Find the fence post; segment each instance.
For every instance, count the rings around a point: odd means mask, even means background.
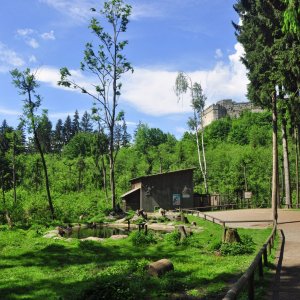
[[[259,261],[259,265],[258,263],[259,269],[259,276],[262,277],[263,277],[263,269],[262,256]]]
[[[145,235],[147,235],[148,231],[148,225],[146,223],[144,226]]]
[[[254,300],[254,273],[253,271],[249,278],[248,283],[248,299],[250,300]]]
[[[128,225],[128,231],[130,231],[130,220],[127,221]]]
[[[264,250],[263,254],[264,258],[264,265],[267,266],[268,265],[267,252],[267,247],[265,247]]]

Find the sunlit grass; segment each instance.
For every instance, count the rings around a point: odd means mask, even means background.
[[[157,243],[144,246],[134,246],[130,239],[118,240],[108,240],[102,243],[73,241],[69,242],[42,238],[41,235],[32,230],[25,231],[20,229],[11,231],[0,231],[0,269],[0,299],[86,299],[121,299],[166,298],[171,294],[202,296],[210,296],[225,292],[228,284],[233,282],[249,265],[255,254],[236,256],[218,256],[212,249],[213,244],[221,241],[223,230],[221,226],[203,220],[196,217],[189,217],[190,221],[196,221],[198,226],[203,227],[203,231],[196,237],[200,244],[193,247],[186,245],[175,245],[162,238],[158,238]],[[169,258],[174,265],[174,271],[167,274],[160,278],[150,278],[144,270],[144,266],[151,262],[163,258]],[[239,233],[251,235],[258,251],[270,233],[270,229],[259,230],[239,229]]]

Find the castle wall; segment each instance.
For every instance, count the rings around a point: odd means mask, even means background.
[[[230,99],[225,99],[223,100],[217,102],[217,103],[210,106],[204,110],[203,119],[203,127],[207,126],[214,121],[224,117],[228,116],[232,118],[236,118],[240,116],[243,111],[248,110],[254,112],[262,112],[263,110],[259,108],[254,106],[253,104],[249,102],[237,103]]]

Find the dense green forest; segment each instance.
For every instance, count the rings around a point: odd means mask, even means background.
[[[38,133],[46,159],[56,219],[65,222],[76,222],[80,215],[85,215],[87,219],[92,219],[102,211],[109,211],[111,206],[109,181],[108,177],[109,163],[107,156],[107,139],[105,135],[93,130],[93,121],[86,111],[81,118],[76,110],[73,117],[68,116],[65,121],[59,120],[53,127],[45,111],[39,123]],[[232,202],[241,198],[245,189],[253,192],[252,204],[257,207],[270,205],[272,165],[271,154],[271,116],[270,112],[252,113],[247,111],[239,118],[225,118],[215,121],[205,128],[205,143],[207,154],[209,192],[223,195]],[[16,128],[11,127],[4,119],[0,128],[1,156],[1,174],[0,178],[1,194],[1,222],[6,223],[7,214],[14,223],[30,224],[36,222],[46,223],[50,219],[41,160],[31,136],[26,137],[21,125]],[[118,153],[116,164],[116,190],[118,198],[130,188],[129,180],[139,176],[197,166],[197,153],[195,136],[187,131],[179,141],[172,135],[157,128],[150,128],[147,124],[139,123],[131,139],[128,134]],[[204,193],[203,182],[200,171],[196,169],[194,177],[195,192]],[[294,171],[291,167],[292,190],[295,191]],[[294,166],[294,156],[290,155],[291,165]],[[282,172],[280,172],[280,182],[282,182]]]

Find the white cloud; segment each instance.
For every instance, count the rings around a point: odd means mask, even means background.
[[[24,36],[22,37],[27,36],[33,34],[35,31],[33,29],[27,28],[23,28],[25,29],[19,29],[18,28],[17,33],[19,36]]]
[[[20,116],[21,114],[21,112],[14,110],[7,109],[0,107],[0,114],[12,116]]]
[[[215,54],[215,58],[218,59],[222,58],[223,57],[223,53],[221,49],[216,49]]]
[[[149,115],[161,116],[170,114],[191,112],[189,95],[185,96],[179,104],[177,100],[173,88],[177,72],[166,71],[142,68],[136,68],[133,75],[127,75],[124,83],[124,87],[122,95],[126,102],[133,106],[138,110]],[[246,76],[246,70],[243,64],[241,63],[240,58],[243,53],[243,47],[239,44],[235,44],[235,53],[229,56],[229,64],[219,62],[210,70],[200,70],[188,73],[192,80],[200,82],[207,97],[207,106],[219,100],[226,98],[231,98],[236,101],[245,101],[245,97],[248,80]]]
[[[66,15],[70,18],[71,18],[75,21],[80,23],[84,22],[89,19],[90,19],[91,15],[91,13],[90,8],[95,6],[97,2],[98,1],[92,0],[40,0],[40,2],[44,3],[58,11],[62,14]]]
[[[37,61],[37,60],[35,56],[33,55],[32,54],[29,58],[29,62],[32,63],[38,62]]]
[[[14,51],[10,49],[4,44],[0,42],[0,72],[6,72],[10,69],[14,67],[22,67],[25,63],[21,56],[19,55]]]
[[[27,44],[31,47],[35,49],[39,47],[39,43],[37,42],[35,38],[30,38],[26,40],[26,44]]]
[[[164,116],[172,114],[179,114],[186,113],[191,111],[189,95],[185,95],[179,102],[174,92],[174,85],[177,72],[173,71],[164,70],[160,68],[142,68],[136,67],[133,74],[129,73],[125,74],[122,81],[123,83],[122,94],[120,100],[125,102],[144,114],[155,116]],[[200,82],[207,97],[206,107],[222,99],[231,98],[235,101],[246,101],[245,97],[248,80],[246,76],[246,70],[240,59],[244,52],[243,47],[238,42],[235,46],[235,52],[229,56],[229,63],[219,62],[210,70],[200,70],[188,73],[192,80]],[[37,71],[38,80],[47,83],[58,89],[57,82],[60,78],[59,70],[51,67],[44,67]],[[75,80],[82,86],[86,87],[89,92],[93,92],[93,88],[91,87],[91,83],[96,82],[94,78],[85,76],[80,70],[71,70]],[[71,91],[73,89],[66,89]]]
[[[134,20],[142,18],[159,18],[164,16],[164,14],[161,8],[161,6],[155,5],[152,2],[151,4],[147,3],[142,4],[140,3],[135,3],[133,4],[132,5],[132,12],[130,18]]]
[[[46,32],[42,34],[41,35],[42,39],[47,40],[55,40],[55,37],[54,32],[52,29],[50,32]]]
[[[18,29],[17,31],[17,35],[24,39],[25,43],[31,47],[35,49],[39,47],[39,44],[35,38],[31,36],[38,34],[37,33],[35,30],[28,28],[24,28],[26,29]]]

